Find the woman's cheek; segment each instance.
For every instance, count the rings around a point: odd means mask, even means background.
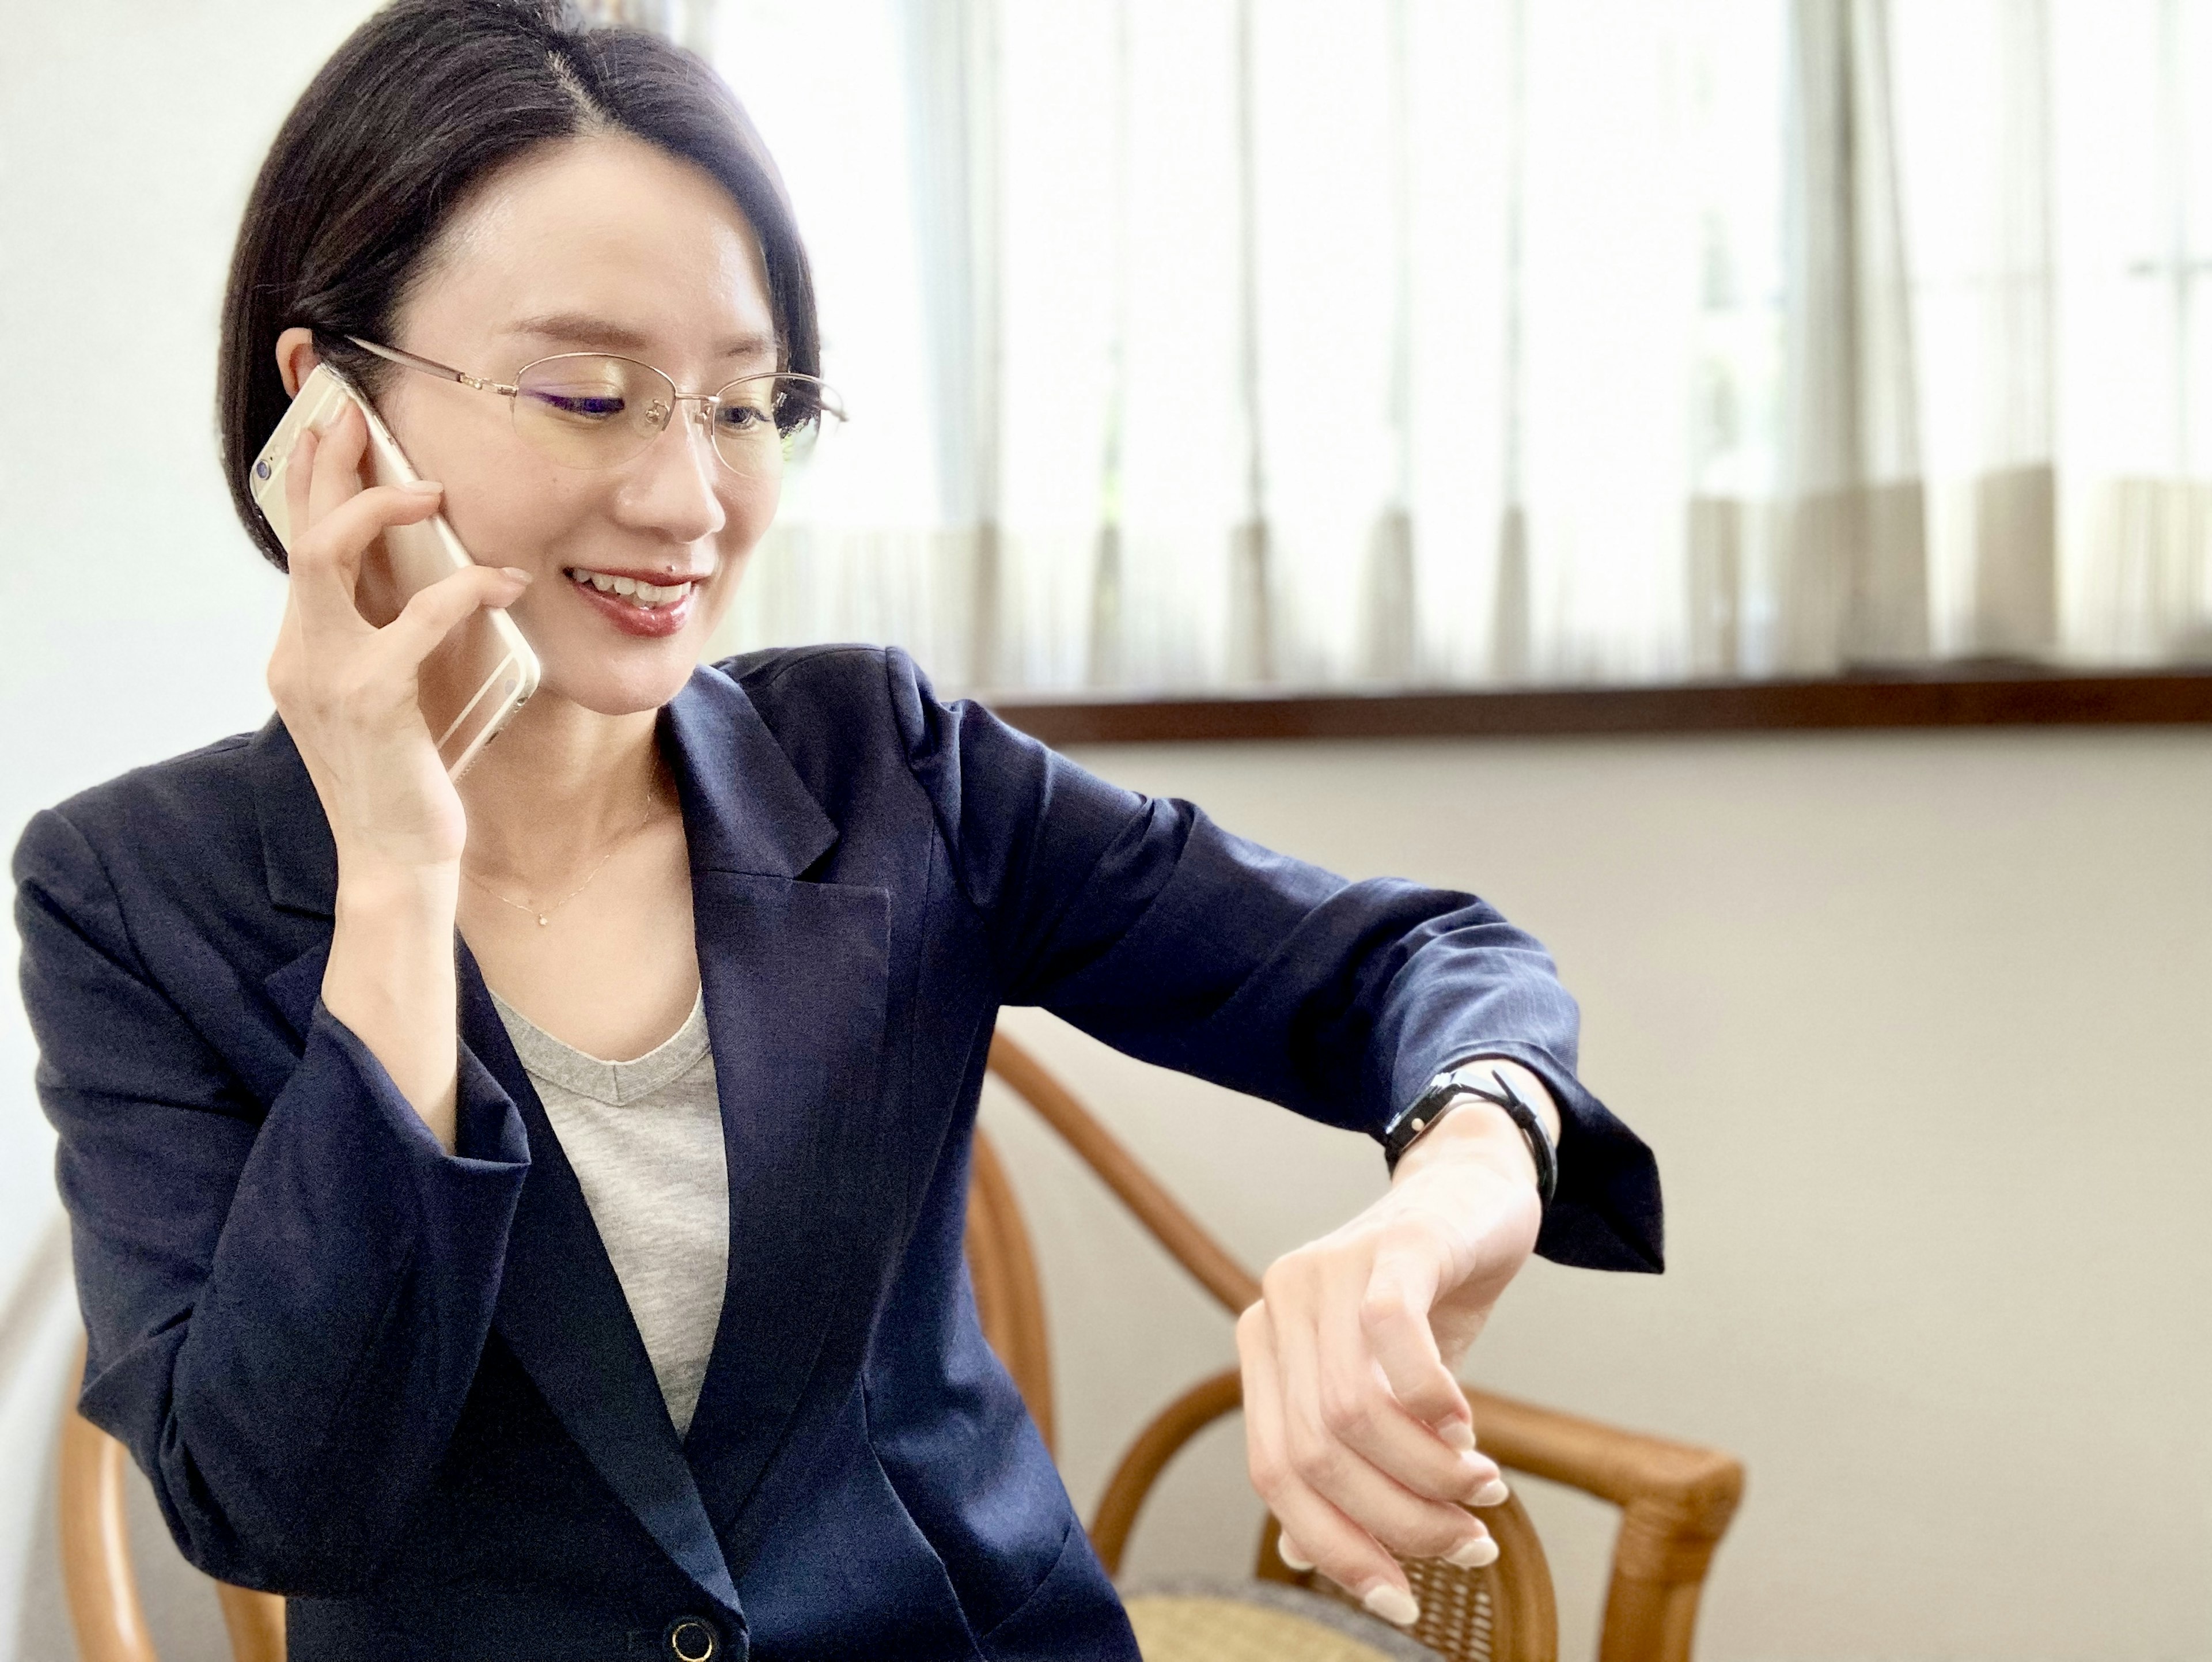
[[[764,536],[775,519],[780,502],[781,484],[744,494],[727,505],[728,521],[720,542],[726,556],[741,563]]]
[[[711,637],[728,612],[750,558],[751,546],[724,546],[718,550],[717,573],[700,597],[700,604],[687,632],[701,641]]]
[[[718,577],[712,587],[726,595],[773,524],[776,507],[774,497],[763,502],[753,498],[726,502],[726,521],[721,532],[714,539]]]
[[[571,544],[574,530],[588,515],[587,505],[573,502],[556,482],[554,487],[538,491],[510,490],[495,506],[510,557],[501,562],[531,569],[542,579],[557,575],[562,566],[556,551]]]

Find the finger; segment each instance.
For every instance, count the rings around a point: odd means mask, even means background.
[[[330,545],[313,540],[318,529],[349,502],[363,494],[362,463],[368,445],[366,422],[360,410],[347,399],[314,430],[314,445],[307,464],[297,470],[307,479],[306,512],[294,518],[295,559],[305,558],[311,566],[326,566],[350,598],[358,581],[360,562],[368,545],[343,540]]]
[[[1436,1435],[1454,1449],[1473,1448],[1472,1413],[1462,1387],[1443,1360],[1430,1318],[1438,1289],[1439,1266],[1437,1254],[1419,1240],[1393,1237],[1381,1245],[1357,1311],[1358,1326],[1394,1397],[1414,1420],[1434,1428]]]
[[[1414,1557],[1439,1557],[1462,1550],[1485,1532],[1457,1504],[1497,1476],[1496,1468],[1480,1455],[1459,1455],[1410,1418],[1390,1395],[1369,1353],[1357,1319],[1359,1265],[1346,1263],[1320,1292],[1317,1309],[1303,1319],[1285,1318],[1273,1324],[1282,1382],[1285,1439],[1294,1470],[1320,1496],[1388,1549]],[[1354,1437],[1378,1445],[1412,1464],[1426,1457],[1426,1470],[1448,1499],[1433,1498],[1408,1486],[1353,1445]]]
[[[297,545],[307,529],[308,496],[314,460],[320,446],[320,434],[312,428],[298,436],[285,472],[284,483],[290,544]],[[288,571],[292,551],[288,547]]]
[[[319,440],[309,472],[308,526],[312,526],[362,490],[363,483],[362,464],[368,447],[368,429],[362,412],[349,400],[345,400],[318,431]]]
[[[368,629],[356,602],[361,563],[367,549],[389,528],[424,520],[439,510],[442,490],[433,482],[362,490],[345,500],[295,541],[289,564],[303,617],[311,630],[339,626],[353,631]]]
[[[1473,1439],[1465,1417],[1449,1422],[1465,1436],[1466,1448],[1408,1409],[1376,1354],[1368,1319],[1374,1297],[1372,1278],[1364,1289],[1352,1278],[1334,1285],[1321,1312],[1316,1362],[1321,1422],[1330,1434],[1394,1482],[1420,1498],[1452,1504],[1496,1504],[1506,1493],[1498,1465],[1472,1447]],[[1443,1376],[1461,1415],[1465,1415],[1465,1398],[1447,1372]],[[1408,1544],[1386,1536],[1394,1547]]]
[[[1405,1626],[1418,1618],[1419,1609],[1401,1567],[1375,1540],[1316,1493],[1297,1474],[1288,1453],[1273,1320],[1263,1300],[1240,1318],[1237,1336],[1242,1371],[1249,1458],[1254,1483],[1282,1526],[1278,1548],[1288,1564],[1303,1572],[1317,1567],[1381,1616]]]
[[[1273,1329],[1281,1385],[1283,1438],[1292,1470],[1316,1495],[1382,1551],[1435,1557],[1460,1549],[1482,1531],[1456,1507],[1413,1493],[1346,1443],[1330,1424],[1335,1410],[1322,1404],[1322,1373],[1328,1363],[1323,1351],[1351,1348],[1364,1377],[1358,1395],[1363,1415],[1403,1415],[1389,1399],[1352,1321],[1340,1315],[1324,1345],[1322,1321],[1328,1301],[1348,1310],[1354,1302],[1347,1286],[1331,1292],[1325,1285],[1291,1310],[1279,1312]],[[1334,1580],[1352,1586],[1335,1567],[1326,1543],[1296,1527],[1292,1531]],[[1356,1260],[1316,1265],[1316,1276],[1355,1284],[1362,1270]],[[1364,1571],[1371,1561],[1364,1554],[1352,1568]],[[1468,1492],[1464,1480],[1455,1487],[1461,1495]],[[1426,1436],[1408,1424],[1408,1434]]]
[[[459,623],[483,608],[502,608],[520,596],[531,581],[531,574],[520,568],[471,566],[417,592],[390,625],[380,632],[383,649],[392,654],[395,661],[411,668],[420,665]]]

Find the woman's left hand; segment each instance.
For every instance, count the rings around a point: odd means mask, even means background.
[[[1340,1229],[1279,1259],[1263,1276],[1263,1299],[1242,1315],[1237,1328],[1252,1481],[1282,1525],[1279,1550],[1293,1568],[1315,1568],[1360,1598],[1376,1615],[1405,1626],[1419,1610],[1394,1551],[1473,1568],[1494,1561],[1498,1548],[1463,1506],[1498,1505],[1509,1492],[1496,1464],[1476,1451],[1472,1413],[1453,1369],[1533,1249],[1541,1216],[1533,1159],[1521,1129],[1495,1105],[1463,1100],[1401,1157],[1389,1193]],[[1486,1060],[1545,1120],[1557,1142],[1558,1118],[1549,1093],[1532,1073],[1510,1062]]]

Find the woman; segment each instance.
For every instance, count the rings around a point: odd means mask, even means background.
[[[556,0],[400,0],[354,34],[304,94],[264,164],[238,243],[222,343],[223,454],[248,531],[281,567],[287,558],[243,493],[245,467],[317,362],[351,374],[431,485],[363,489],[357,415],[303,444],[295,472],[289,605],[268,674],[278,715],[264,728],[100,786],[35,819],[16,854],[25,975],[90,1341],[82,1409],[131,1447],[187,1557],[217,1577],[287,1594],[292,1654],[307,1659],[1133,1658],[1128,1627],[1011,1384],[982,1343],[959,1256],[969,1133],[996,1008],[1036,1002],[1130,1052],[1254,1093],[1403,1149],[1389,1195],[1340,1230],[1277,1263],[1238,1330],[1254,1479],[1285,1525],[1284,1545],[1400,1622],[1413,1613],[1395,1551],[1485,1562],[1496,1550],[1462,1503],[1504,1498],[1450,1370],[1530,1250],[1596,1267],[1658,1268],[1658,1192],[1649,1154],[1574,1079],[1575,1013],[1538,947],[1473,898],[1389,881],[1352,884],[1229,837],[1192,807],[1109,787],[965,703],[942,703],[899,652],[819,647],[696,665],[777,503],[776,473],[732,462],[730,385],[818,368],[810,276],[775,172],[729,94],[697,61],[643,33],[579,31]],[[416,666],[477,607],[507,607],[544,661],[542,690],[456,788],[416,705]],[[479,562],[384,618],[358,610],[355,577],[378,534],[442,509]],[[615,422],[580,454],[538,425],[526,367],[586,352],[665,418]],[[1470,1086],[1426,1087],[1479,1058]]]

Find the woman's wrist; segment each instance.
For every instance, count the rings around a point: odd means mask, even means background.
[[[1474,1160],[1517,1181],[1537,1186],[1539,1168],[1527,1135],[1504,1107],[1473,1096],[1463,1096],[1407,1148],[1397,1162],[1393,1185],[1438,1165]],[[1493,1070],[1535,1113],[1556,1151],[1562,1123],[1556,1104],[1540,1078],[1522,1064],[1498,1057],[1477,1057],[1460,1065],[1486,1078]]]
[[[458,1061],[457,995],[454,933],[459,868],[345,861],[342,856],[331,947],[322,984],[324,1004],[382,1062],[392,1082],[449,1153],[454,1147]]]
[[[334,912],[339,919],[381,917],[399,921],[441,918],[449,928],[458,905],[460,871],[459,861],[412,863],[366,852],[350,855],[342,850],[338,861],[339,876]]]
[[[453,1010],[455,983],[453,939],[458,898],[459,868],[388,867],[347,869],[343,867],[334,906],[334,928],[324,983],[325,1002],[351,1026],[355,1010],[373,1019],[397,1017],[402,1023],[434,1009]]]

